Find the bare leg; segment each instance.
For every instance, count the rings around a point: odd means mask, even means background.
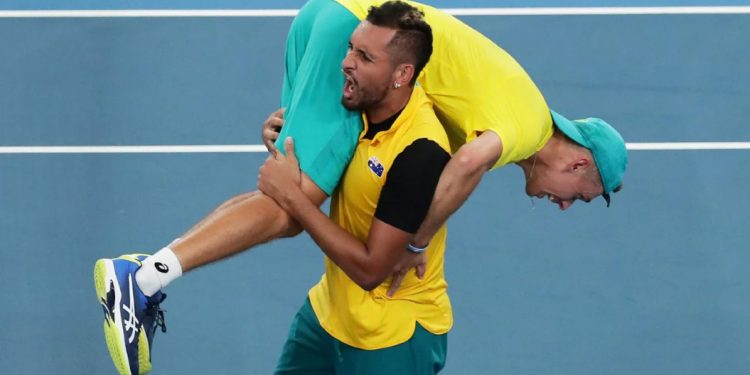
[[[145,332],[156,329],[159,325],[163,327],[163,314],[159,307],[165,296],[160,290],[185,272],[208,263],[228,257],[253,246],[280,236],[291,236],[301,231],[297,223],[270,198],[258,192],[252,192],[239,195],[225,202],[186,233],[180,241],[145,258],[140,254],[127,255],[114,259],[99,259],[94,266],[94,278],[97,295],[106,317],[104,327],[110,353],[116,366],[121,373],[148,371],[151,362],[145,362],[146,369],[139,369],[144,346],[129,346],[137,333],[141,344],[146,337]],[[326,198],[326,194],[305,176],[302,183],[303,190],[314,203],[321,204]],[[127,273],[127,282],[116,273]],[[147,348],[151,347],[152,337],[148,337]],[[148,302],[135,304],[136,298]],[[124,296],[129,296],[130,303],[126,304]],[[133,288],[133,278],[137,286]],[[128,341],[128,331],[131,335]]]
[[[207,223],[211,221],[220,211],[231,207],[235,205],[243,202],[254,196],[262,193],[258,191],[253,191],[238,195],[224,202],[208,215],[202,219],[186,232],[181,237],[186,237],[197,231]]]
[[[302,230],[281,207],[277,206],[276,201],[256,191],[239,195],[227,201],[198,223],[183,236],[180,241],[170,247],[179,260],[184,273],[195,268],[236,254],[254,246],[281,237],[294,236]],[[307,195],[316,203],[321,204],[326,199],[327,195],[305,176],[302,186]]]

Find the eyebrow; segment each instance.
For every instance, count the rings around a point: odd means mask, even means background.
[[[349,42],[349,48],[362,55],[366,58],[371,61],[374,61],[374,57],[369,53],[365,50],[361,48],[355,48],[351,42],[351,39]]]

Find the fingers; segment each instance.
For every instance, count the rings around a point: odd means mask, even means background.
[[[393,297],[393,296],[400,286],[405,276],[406,272],[404,271],[397,271],[393,273],[392,280],[391,284],[387,292],[387,296],[389,297]]]
[[[396,266],[393,271],[391,284],[387,292],[388,298],[392,297],[401,285],[408,272],[411,268],[414,268],[416,277],[422,281],[426,273],[427,256],[424,252],[419,254],[409,254],[398,264]]]
[[[281,108],[270,115],[269,116],[264,123],[264,129],[266,128],[276,133],[279,133],[284,125],[285,122],[284,117],[284,113],[285,109]]]
[[[415,272],[418,279],[422,280],[424,277],[426,270],[426,264],[424,263],[419,263],[415,268]]]
[[[277,140],[279,133],[272,130],[269,130],[264,128],[262,136],[264,144],[270,153],[274,154],[278,151],[275,146],[275,141]]]
[[[281,126],[283,126],[283,122],[285,111],[286,108],[282,107],[283,108],[280,108],[273,113],[274,117],[281,119],[282,121],[280,125]]]
[[[422,252],[424,253],[419,254],[417,263],[415,267],[415,272],[418,279],[422,280],[425,274],[426,270],[427,260],[427,256],[426,252]]]
[[[273,140],[264,140],[264,143],[269,153],[275,156],[278,152],[277,148],[276,148]]]
[[[281,108],[271,114],[264,122],[262,128],[262,136],[263,142],[270,153],[275,154],[277,150],[274,144],[279,135],[279,133],[284,124],[284,117],[285,109]]]
[[[296,164],[297,163],[297,159],[294,150],[294,141],[291,137],[287,137],[285,140],[285,144],[284,144],[286,152],[287,158],[292,162]]]

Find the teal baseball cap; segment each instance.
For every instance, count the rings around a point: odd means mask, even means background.
[[[556,127],[572,140],[591,151],[595,162],[599,171],[603,188],[603,196],[609,208],[610,202],[610,197],[609,193],[618,191],[621,187],[624,174],[628,162],[625,142],[620,134],[613,127],[603,120],[598,118],[589,118],[577,120],[570,120],[554,111],[551,111],[553,121]]]

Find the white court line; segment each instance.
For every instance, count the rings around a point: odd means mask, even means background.
[[[267,152],[265,145],[155,145],[151,146],[18,146],[0,147],[0,154],[120,154],[143,153],[250,153]]]
[[[152,146],[6,146],[0,147],[0,154],[116,154],[171,153],[266,153],[266,148],[262,145],[154,145]],[[626,143],[627,149],[633,151],[669,151],[692,150],[750,150],[750,142],[671,142],[667,143]]]
[[[563,15],[657,15],[680,14],[750,14],[750,6],[675,6],[673,7],[555,7],[513,8],[447,8],[441,9],[450,14],[460,16],[518,16]],[[136,9],[134,10],[13,10],[0,11],[0,18],[111,18],[134,17],[294,17],[298,13],[298,9],[201,9],[167,10],[163,9],[145,10]]]
[[[450,14],[458,16],[518,16],[541,15],[655,15],[678,14],[746,14],[750,13],[750,6],[680,6],[676,7],[551,7],[529,8],[447,8],[442,10]]]
[[[626,145],[628,150],[662,151],[681,150],[746,150],[750,149],[750,142],[670,142],[668,143],[627,143]]]

